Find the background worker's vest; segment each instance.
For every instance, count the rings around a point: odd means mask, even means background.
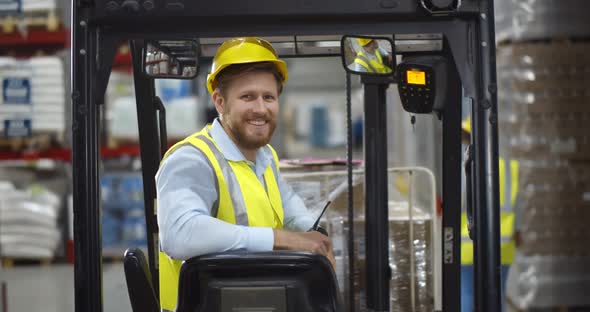
[[[370,59],[364,54],[362,50],[357,52],[357,56],[354,61],[354,62],[359,64],[365,68],[367,72],[374,73],[391,73],[391,68],[384,64],[382,57],[378,50],[375,50],[375,54],[377,59],[377,61]]]
[[[229,223],[247,226],[262,227],[282,228],[284,214],[277,180],[278,168],[278,159],[275,151],[268,145],[264,147],[272,152],[274,160],[263,174],[265,183],[262,184],[246,161],[227,161],[208,133],[209,125],[201,131],[190,136],[173,146],[166,154],[162,162],[172,153],[180,147],[187,145],[195,147],[206,156],[215,173],[216,179],[216,184],[210,187],[216,187],[218,197],[212,209],[212,216]],[[161,308],[165,311],[175,311],[177,301],[179,273],[182,261],[171,259],[165,252],[159,251],[159,258],[160,300]],[[207,239],[195,237],[194,239]]]
[[[511,264],[514,257],[515,243],[513,239],[514,223],[514,215],[513,208],[516,201],[518,190],[518,174],[519,166],[518,161],[514,160],[507,162],[502,158],[499,158],[499,165],[500,209],[501,207],[500,216],[501,256],[501,263],[504,265]],[[469,238],[467,216],[463,211],[461,223],[461,235],[462,239],[461,252],[461,265],[473,265],[473,241]]]

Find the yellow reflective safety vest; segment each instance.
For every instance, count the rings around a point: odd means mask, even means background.
[[[506,265],[511,264],[514,257],[515,243],[513,238],[514,226],[514,214],[513,209],[518,193],[518,179],[519,163],[515,160],[509,160],[507,163],[503,158],[499,158],[499,167],[500,209],[500,226],[501,248],[501,264]],[[461,265],[472,265],[474,256],[473,241],[469,238],[467,216],[466,212],[463,212],[461,222],[461,236],[462,240],[461,249]]]
[[[383,59],[378,49],[376,49],[375,54],[377,59],[376,61],[368,58],[361,49],[357,52],[357,56],[354,61],[355,63],[359,64],[365,68],[369,73],[391,73],[391,68],[387,66],[387,65],[383,63]]]
[[[179,147],[188,145],[195,148],[206,156],[215,173],[216,180],[215,184],[210,186],[216,188],[218,197],[212,209],[212,216],[229,223],[247,226],[262,227],[282,228],[284,214],[277,180],[278,172],[278,158],[273,148],[269,145],[262,147],[271,151],[274,157],[273,163],[267,167],[263,175],[265,184],[262,184],[246,161],[230,161],[225,158],[208,132],[210,124],[202,130],[192,135],[172,146],[163,158],[162,162]],[[177,302],[179,277],[182,261],[172,259],[160,249],[159,258],[160,303],[163,311],[175,311]]]

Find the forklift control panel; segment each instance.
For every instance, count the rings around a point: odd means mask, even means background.
[[[403,108],[410,113],[421,114],[428,114],[434,111],[441,112],[446,93],[446,81],[447,77],[446,60],[439,56],[421,56],[406,58],[398,67],[397,72],[398,88]]]

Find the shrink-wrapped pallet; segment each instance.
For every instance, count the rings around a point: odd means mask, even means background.
[[[590,274],[587,269],[590,264],[590,254],[587,247],[590,236],[588,225],[590,218],[590,95],[590,42],[550,41],[542,42],[514,43],[499,47],[497,55],[499,94],[500,149],[511,158],[519,161],[518,194],[515,206],[516,218],[515,228],[519,231],[521,240],[509,277],[507,296],[510,303],[519,309],[542,308],[561,306],[589,306],[590,298],[582,291],[590,285]],[[575,9],[583,11],[583,6]]]

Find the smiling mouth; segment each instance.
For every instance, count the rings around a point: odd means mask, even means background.
[[[263,126],[267,124],[268,122],[268,121],[261,119],[258,119],[254,120],[248,120],[247,123],[251,125],[258,126]]]

